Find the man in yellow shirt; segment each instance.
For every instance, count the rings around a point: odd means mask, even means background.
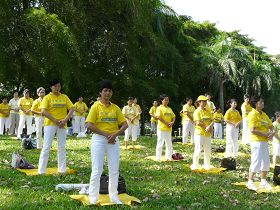
[[[224,117],[222,113],[221,114],[221,110],[220,108],[216,108],[216,110],[213,115],[214,121],[214,138],[221,139],[222,139],[223,133],[222,134],[223,119]]]
[[[173,150],[171,137],[172,135],[172,127],[175,121],[175,115],[171,108],[169,106],[168,108],[169,98],[167,95],[164,94],[160,96],[161,105],[157,108],[156,113],[156,117],[158,120],[157,131],[157,135],[156,156],[156,160],[159,161],[161,160],[162,150],[165,141],[166,148],[165,157],[166,160],[172,160],[172,154]]]
[[[2,103],[0,105],[0,135],[3,135],[4,134],[4,130],[5,130],[5,134],[8,134],[9,128],[9,119],[10,109],[8,103],[8,99],[5,95],[2,99]]]
[[[87,105],[83,102],[83,98],[81,95],[78,100],[79,101],[74,104],[75,109],[74,116],[75,119],[74,120],[75,124],[74,129],[74,135],[77,135],[78,139],[80,137],[86,137],[85,130],[85,114],[88,110],[88,109]]]
[[[250,141],[251,153],[251,161],[247,185],[246,185],[248,189],[257,190],[257,187],[253,184],[253,179],[256,173],[260,173],[261,182],[259,187],[270,190],[272,188],[266,180],[270,165],[268,141],[272,139],[275,134],[275,132],[273,128],[272,123],[268,116],[262,111],[264,107],[264,100],[260,97],[254,97],[251,102],[254,108],[247,116],[248,123],[248,127],[250,131],[248,137]]]
[[[37,149],[41,149],[42,148],[43,140],[42,133],[43,135],[43,127],[44,117],[43,117],[41,109],[40,110],[41,103],[45,95],[45,89],[42,87],[41,87],[37,89],[37,94],[39,97],[34,101],[31,109],[32,111],[35,116],[36,135],[37,147]]]
[[[211,135],[213,128],[213,116],[209,109],[206,108],[207,103],[207,99],[205,96],[201,95],[197,98],[196,103],[198,108],[195,110],[194,114],[194,118],[195,128],[194,139],[195,147],[193,157],[193,162],[190,169],[194,170],[199,168],[199,158],[201,153],[202,147],[204,150],[204,164],[203,168],[207,170],[211,169],[210,168],[211,150]]]
[[[137,140],[137,133],[139,121],[138,117],[139,115],[138,110],[135,105],[134,107],[133,104],[134,99],[133,97],[129,97],[127,103],[128,105],[123,107],[122,112],[127,121],[128,127],[125,131],[125,136],[124,140],[125,146],[127,149],[127,144],[130,137],[131,135],[132,141],[132,146],[134,149],[134,145]]]
[[[248,128],[247,117],[250,112],[252,109],[251,105],[250,104],[250,96],[247,94],[245,94],[244,97],[244,102],[241,107],[242,117],[243,118],[242,121],[242,139],[241,143],[243,144],[247,144],[249,143],[248,136],[248,132],[249,132]]]
[[[86,120],[87,126],[94,134],[92,135],[91,148],[91,153],[92,171],[90,179],[89,194],[89,200],[91,204],[96,204],[99,196],[100,183],[100,179],[103,169],[104,155],[107,154],[108,165],[109,173],[109,183],[108,188],[110,201],[117,204],[122,204],[118,197],[118,185],[119,171],[120,149],[118,137],[127,128],[127,124],[125,119],[119,107],[116,105],[110,102],[113,92],[113,88],[111,82],[107,80],[100,81],[100,87],[99,92],[100,96],[100,100],[94,103],[91,108],[88,116]]]
[[[187,139],[190,132],[191,135],[191,137],[190,141],[193,145],[194,141],[194,129],[193,114],[195,110],[195,107],[192,105],[193,101],[191,98],[186,98],[186,103],[183,107],[182,114],[183,114],[182,119],[183,124],[183,128],[182,143],[185,144],[187,143]]]
[[[152,134],[156,134],[157,132],[157,120],[155,116],[157,107],[158,107],[158,103],[157,100],[155,100],[153,101],[153,105],[150,109],[149,113],[151,117],[150,121],[151,123],[151,136],[152,138]]]
[[[44,116],[45,116],[44,123],[44,143],[41,152],[39,160],[38,169],[38,174],[45,174],[49,156],[49,152],[52,144],[52,140],[56,134],[57,139],[58,149],[57,155],[58,157],[58,173],[65,173],[66,171],[66,125],[71,116],[74,111],[74,107],[68,96],[60,93],[61,87],[61,82],[58,80],[54,80],[50,82],[51,92],[43,98],[42,102],[40,107]]]
[[[19,125],[17,134],[17,138],[20,139],[22,134],[23,128],[26,122],[27,131],[27,135],[31,135],[32,133],[32,120],[33,118],[31,108],[33,103],[33,99],[31,98],[30,97],[28,88],[23,91],[23,97],[19,99],[19,101],[20,117]]]

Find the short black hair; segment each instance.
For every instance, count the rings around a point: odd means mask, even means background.
[[[134,97],[128,97],[128,101],[133,100],[134,100]]]
[[[163,95],[160,95],[159,100],[162,102],[164,99],[165,98],[169,96],[165,94],[161,94]]]
[[[101,91],[105,88],[113,90],[112,82],[109,80],[103,80],[99,82],[99,92],[103,92]]]
[[[236,102],[237,104],[237,100],[234,98],[233,98],[227,101],[227,107],[231,107],[231,103]]]
[[[7,99],[9,98],[6,96],[2,96],[2,100]]]
[[[51,87],[57,84],[60,84],[62,87],[62,82],[58,79],[54,79],[49,82],[49,86]]]
[[[205,95],[205,96],[209,96],[208,95],[212,97],[212,96],[210,92],[206,92]]]
[[[277,119],[280,115],[280,112],[278,111],[276,113],[275,111],[275,116]]]
[[[185,101],[188,102],[189,100],[193,100],[192,101],[194,100],[190,97],[186,97]]]
[[[261,100],[262,99],[264,98],[260,96],[253,96],[251,100],[251,103],[254,108],[256,107],[257,102]]]
[[[244,101],[246,99],[250,99],[250,98],[249,94],[244,94]]]

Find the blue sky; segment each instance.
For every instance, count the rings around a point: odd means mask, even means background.
[[[227,31],[240,30],[240,34],[247,34],[251,38],[255,40],[255,45],[266,47],[265,51],[271,54],[280,54],[280,29],[279,25],[280,17],[280,0],[162,0],[179,15],[187,15],[192,16],[193,20],[202,22],[207,20],[216,24],[217,27],[221,30]]]

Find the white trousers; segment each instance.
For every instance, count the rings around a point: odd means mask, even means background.
[[[193,143],[194,141],[194,123],[192,123],[192,122],[188,120],[184,120],[183,123],[183,128],[182,143],[187,143],[187,140],[189,133],[191,136],[190,142]]]
[[[204,168],[210,168],[211,150],[211,139],[210,135],[209,137],[199,135],[195,135],[194,137],[194,141],[195,145],[193,157],[193,168],[198,168],[199,166],[199,158],[201,153],[202,147],[204,150]]]
[[[125,134],[124,141],[128,141],[131,136],[132,140],[132,141],[136,141],[137,139],[138,125],[135,125],[130,123],[129,122],[128,127],[125,131]]]
[[[19,121],[20,117],[18,113],[10,113],[10,126],[9,133],[12,134],[17,134],[19,123]]]
[[[261,171],[269,171],[270,164],[269,155],[269,150],[268,143],[266,142],[250,142],[251,152],[251,157],[250,172],[257,173],[258,173]]]
[[[27,130],[27,135],[31,135],[32,133],[32,120],[33,116],[31,115],[20,115],[19,125],[17,134],[17,138],[20,138],[24,127],[25,125],[26,122]]]
[[[156,154],[156,160],[160,161],[162,153],[162,149],[165,141],[166,148],[165,155],[165,159],[168,160],[172,160],[172,154],[173,150],[171,136],[171,131],[165,131],[157,130],[157,137]]]
[[[3,135],[4,131],[4,126],[7,131],[7,128],[9,128],[9,118],[7,117],[5,118],[0,118],[0,135]]]
[[[103,135],[93,134],[92,138],[91,147],[91,152],[92,170],[90,180],[89,192],[89,196],[94,196],[97,200],[99,196],[100,182],[100,178],[103,171],[104,156],[107,152],[108,167],[109,171],[109,184],[108,188],[110,200],[111,199],[119,194],[117,190],[118,186],[119,169],[120,149],[118,138],[116,138],[116,144],[108,144],[108,140]]]
[[[237,157],[238,155],[238,140],[239,128],[235,128],[233,125],[229,124],[227,124],[226,127],[226,147],[225,156],[228,157]]]
[[[57,126],[45,126],[44,129],[44,141],[39,160],[38,171],[39,174],[43,174],[46,172],[47,162],[48,164],[49,153],[52,143],[54,137],[56,134],[57,140],[57,145],[58,143],[57,150],[58,170],[58,172],[62,173],[66,172],[66,147],[65,149],[66,143],[66,129],[62,128],[60,128]]]
[[[74,133],[85,132],[85,117],[83,116],[74,116],[75,120],[74,121],[75,124],[74,129]]]
[[[273,139],[273,143],[272,144],[273,149],[272,152],[273,150],[273,155],[278,156],[280,156],[280,144],[276,141],[278,140]]]
[[[44,117],[40,116],[36,116],[35,119],[35,130],[36,134],[37,148],[42,148],[43,138],[42,139],[43,129],[42,131],[43,127]]]
[[[249,131],[248,126],[247,118],[243,118],[242,121],[242,130],[243,128],[242,135],[242,144],[247,144],[249,143],[248,139],[248,135]]]
[[[214,138],[222,139],[222,123],[214,123]]]

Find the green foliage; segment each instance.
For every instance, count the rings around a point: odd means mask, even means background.
[[[251,38],[236,31],[226,33],[217,29],[215,24],[207,22],[200,23],[195,21],[190,16],[179,16],[160,0],[121,0],[117,1],[99,0],[76,1],[68,0],[2,0],[0,6],[0,88],[7,93],[16,88],[20,90],[27,87],[33,91],[39,86],[47,86],[50,79],[54,77],[60,78],[64,82],[63,91],[75,100],[81,93],[88,102],[97,96],[97,83],[102,79],[111,79],[115,86],[113,101],[119,104],[124,104],[127,97],[132,95],[138,97],[141,105],[148,106],[153,98],[158,98],[160,94],[166,93],[170,96],[175,112],[179,112],[185,97],[189,96],[195,98],[199,95],[209,91],[213,93],[215,103],[221,98],[220,91],[221,84],[224,84],[224,98],[236,97],[242,100],[242,95],[246,92],[252,95],[262,93],[268,100],[272,94],[278,98],[277,91],[280,87],[278,74],[280,68],[276,57],[272,58],[260,47],[255,46]],[[277,106],[273,104],[270,109],[275,110]],[[147,106],[142,110],[148,110]]]

